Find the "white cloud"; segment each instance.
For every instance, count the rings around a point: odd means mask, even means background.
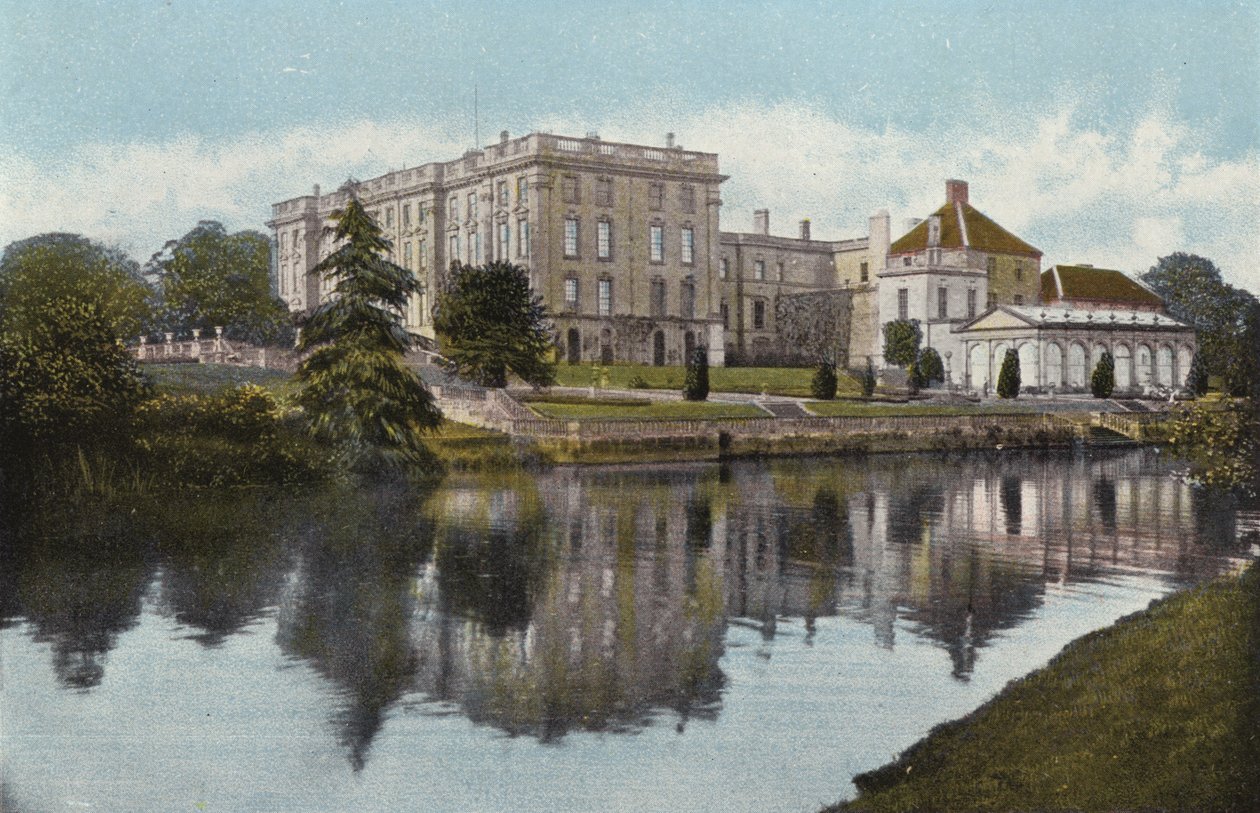
[[[943,202],[943,179],[956,176],[971,181],[971,203],[1045,252],[1045,262],[1087,262],[1134,272],[1146,269],[1159,256],[1179,249],[1213,258],[1232,282],[1260,293],[1260,159],[1255,152],[1230,161],[1204,155],[1197,132],[1157,102],[1125,127],[1111,131],[1088,119],[1073,100],[1045,111],[979,110],[966,128],[871,131],[805,104],[734,104],[694,110],[661,93],[652,105],[634,106],[611,118],[595,121],[561,117],[539,119],[536,129],[577,135],[593,129],[609,140],[657,144],[672,130],[685,147],[717,152],[729,181],[723,185],[723,228],[738,231],[750,229],[753,208],[771,208],[773,231],[793,235],[798,219],[811,217],[816,238],[839,238],[865,234],[868,214],[883,207],[893,212],[894,231],[905,217],[923,217]],[[230,228],[263,228],[273,202],[307,192],[313,182],[332,186],[351,175],[366,179],[390,169],[457,157],[466,146],[453,122],[402,120],[247,134],[225,143],[188,138],[168,142],[84,146],[65,156],[0,154],[0,242],[53,230],[75,231],[125,247],[142,260],[202,218],[220,219]]]

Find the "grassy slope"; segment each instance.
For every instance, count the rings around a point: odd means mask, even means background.
[[[1014,404],[978,405],[964,404],[951,405],[895,404],[872,402],[836,401],[813,401],[807,403],[807,409],[817,415],[827,417],[864,417],[919,416],[986,415],[1028,414],[1038,412],[1038,406],[1031,404],[1018,405]]]
[[[1199,811],[1260,810],[1260,564],[1253,564],[1243,577],[1228,577],[1170,598],[1069,645],[1047,667],[1009,685],[999,696],[964,719],[943,725],[888,766],[854,779],[863,794],[837,811],[986,810],[1190,810]]]
[[[750,404],[734,404],[714,402],[663,401],[640,404],[628,404],[624,402],[600,403],[576,403],[532,402],[528,405],[542,417],[566,420],[628,420],[715,419],[768,417],[767,413]]]
[[[214,364],[184,364],[145,364],[140,367],[160,393],[179,394],[191,393],[202,394],[212,394],[244,384],[251,383],[265,387],[278,396],[284,395],[296,389],[290,374],[282,371],[262,368]]]
[[[718,392],[761,393],[806,397],[810,395],[810,385],[814,372],[813,368],[758,368],[716,367],[709,370],[711,390]],[[639,377],[647,382],[648,388],[682,390],[686,368],[615,364],[600,368],[607,374],[607,387],[615,389],[628,389],[632,378]],[[557,384],[561,386],[588,387],[592,385],[592,365],[571,365],[562,363],[557,366]],[[858,394],[861,390],[859,382],[840,371],[839,376],[839,394]]]

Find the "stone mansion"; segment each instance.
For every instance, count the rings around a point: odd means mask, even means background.
[[[432,307],[452,264],[509,260],[527,269],[554,322],[559,357],[570,362],[682,364],[697,344],[707,347],[710,364],[791,359],[799,351],[783,338],[779,322],[794,297],[827,293],[844,305],[840,341],[850,364],[882,363],[881,325],[895,319],[918,319],[925,347],[938,349],[954,384],[978,390],[991,389],[1007,347],[1018,352],[1025,387],[1081,390],[1104,349],[1116,358],[1117,389],[1135,391],[1154,385],[1181,385],[1196,346],[1193,330],[1167,316],[1157,296],[1119,272],[1076,266],[1040,269],[1042,253],[971,206],[966,182],[947,180],[944,205],[894,241],[887,211],[870,217],[867,237],[837,241],[813,239],[807,219],[794,237],[771,235],[768,210],[755,211],[752,232],[723,232],[719,226],[721,172],[716,154],[684,150],[669,133],[663,148],[536,133],[513,139],[505,130],[496,144],[466,152],[460,159],[396,171],[360,183],[356,193],[395,246],[393,260],[416,273],[423,287],[402,316],[410,331],[433,340]],[[317,185],[312,194],[273,205],[276,291],[295,313],[310,309],[331,291],[311,270],[333,248],[325,228],[349,194],[345,189],[322,195]]]

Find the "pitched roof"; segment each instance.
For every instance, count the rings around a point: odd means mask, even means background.
[[[1164,314],[1148,311],[1139,311],[1122,308],[1103,310],[1074,309],[1060,305],[998,305],[963,324],[953,327],[951,332],[1019,327],[1021,323],[1033,327],[1056,327],[1089,328],[1095,330],[1150,328],[1169,330],[1193,330],[1190,326]]]
[[[1165,304],[1159,296],[1119,271],[1085,266],[1057,265],[1042,273],[1042,301],[1047,303],[1058,301],[1085,301],[1148,306]]]
[[[940,247],[955,248],[968,247],[987,252],[1041,256],[1042,252],[1011,233],[968,203],[958,202],[945,204],[933,214],[941,219]],[[890,246],[889,254],[897,254],[927,249],[928,225],[926,220],[917,225]]]

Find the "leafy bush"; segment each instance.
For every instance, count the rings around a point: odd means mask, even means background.
[[[835,400],[838,382],[835,366],[824,363],[818,366],[811,382],[811,395],[817,400]]]
[[[1021,373],[1018,355],[1014,349],[1007,349],[999,373],[997,385],[997,393],[1000,398],[1007,399],[1013,399],[1018,397],[1021,385]]]
[[[883,324],[884,342],[884,357],[887,364],[907,368],[917,359],[922,338],[922,331],[918,320],[896,320]]]
[[[703,346],[696,346],[688,362],[683,390],[684,400],[693,401],[706,401],[710,389],[707,353],[707,349]]]
[[[1179,407],[1167,436],[1172,451],[1191,462],[1193,476],[1204,484],[1254,494],[1257,486],[1257,461],[1260,454],[1260,418],[1246,401],[1234,401],[1223,410],[1199,403]]]
[[[1092,393],[1095,398],[1109,398],[1113,392],[1115,383],[1114,360],[1110,352],[1104,351],[1091,376],[1090,384]]]
[[[645,389],[649,387],[649,383],[642,375],[636,375],[629,379],[628,385],[630,388],[637,389]]]
[[[943,363],[938,351],[930,347],[923,350],[919,358],[919,365],[922,382],[924,386],[930,386],[934,383],[942,383],[946,377]]]

